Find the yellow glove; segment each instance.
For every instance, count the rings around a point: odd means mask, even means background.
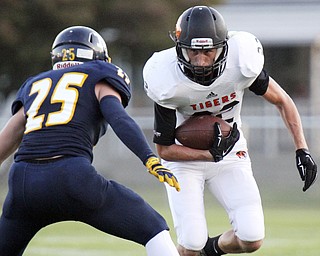
[[[155,157],[150,157],[145,164],[147,168],[149,173],[155,176],[161,182],[167,182],[171,187],[175,187],[177,191],[180,191],[180,186],[177,180],[177,179],[170,170],[161,165],[159,158]]]

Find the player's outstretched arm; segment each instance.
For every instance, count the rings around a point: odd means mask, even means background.
[[[97,94],[101,97],[97,97],[100,102],[100,108],[103,115],[106,120],[110,125],[118,137],[146,166],[149,172],[156,177],[157,177],[160,182],[167,182],[170,186],[175,187],[177,191],[181,190],[179,184],[176,178],[171,171],[162,166],[159,159],[155,155],[149,145],[141,129],[138,125],[127,113],[122,105],[120,96],[113,89],[106,85],[103,85]]]

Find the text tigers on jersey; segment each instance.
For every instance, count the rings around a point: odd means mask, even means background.
[[[213,107],[222,105],[223,104],[228,103],[232,100],[236,98],[236,92],[232,92],[230,95],[226,95],[216,98],[202,102],[196,103],[197,104],[192,104],[190,105],[194,111],[201,110]]]

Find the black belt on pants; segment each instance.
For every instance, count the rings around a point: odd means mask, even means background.
[[[32,159],[22,160],[25,162],[30,163],[43,164],[52,163],[66,158],[69,156],[61,156],[59,157],[52,158],[42,159]]]

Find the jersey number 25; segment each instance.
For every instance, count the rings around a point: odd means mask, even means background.
[[[45,126],[50,126],[64,124],[68,123],[72,119],[78,99],[79,94],[77,89],[73,87],[70,87],[70,85],[80,87],[82,87],[88,75],[83,73],[71,72],[69,73],[65,73],[58,82],[52,94],[50,101],[50,104],[61,103],[61,109],[58,111],[52,112],[48,114],[45,124]],[[43,125],[45,118],[45,114],[38,115],[38,113],[41,106],[48,95],[49,92],[52,85],[52,81],[50,78],[46,78],[33,83],[30,93],[30,95],[37,93],[37,94],[27,113],[28,116],[26,125],[25,134],[35,130],[41,129]]]

